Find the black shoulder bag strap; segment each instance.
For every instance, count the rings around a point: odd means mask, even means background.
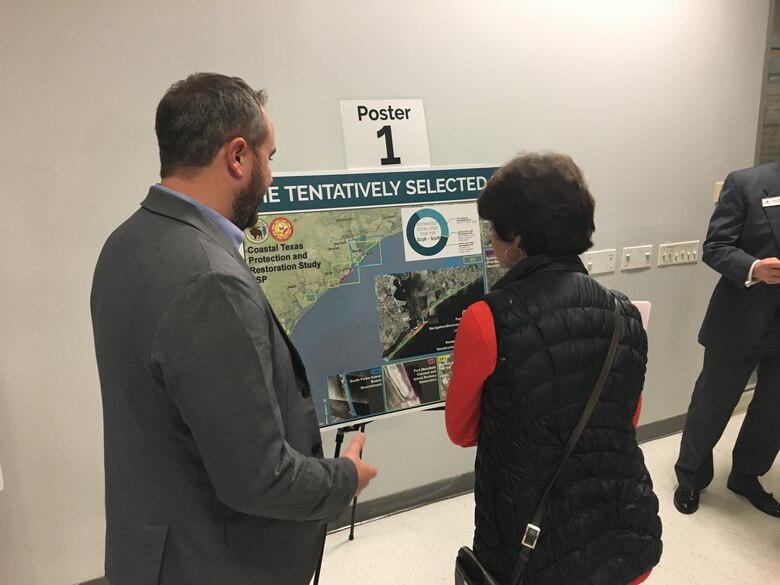
[[[602,391],[614,360],[622,328],[622,311],[620,301],[615,297],[615,326],[607,355],[599,377],[581,416],[570,436],[558,467],[543,496],[530,522],[527,526],[521,544],[521,552],[512,574],[511,584],[516,585],[521,584],[532,551],[536,546],[540,532],[540,526],[547,511],[547,501],[551,490],[557,478],[574,448],[592,413]]]

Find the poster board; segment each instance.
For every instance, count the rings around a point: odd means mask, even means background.
[[[489,237],[477,215],[475,199],[496,168],[479,166],[387,171],[359,171],[277,175],[262,203],[256,225],[245,232],[244,257],[305,364],[320,426],[335,426],[435,406],[446,397],[455,333],[463,311],[483,295],[487,287],[500,276],[489,246]]]

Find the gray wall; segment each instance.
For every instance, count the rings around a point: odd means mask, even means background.
[[[168,84],[195,70],[229,72],[269,89],[278,138],[277,171],[307,171],[345,168],[338,101],[347,98],[421,98],[425,101],[432,165],[502,163],[520,149],[554,149],[571,154],[583,167],[597,200],[596,248],[703,238],[711,208],[712,184],[732,168],[750,166],[754,158],[769,0],[568,0],[398,1],[383,4],[348,0],[108,2],[104,0],[6,1],[0,9],[0,182],[3,212],[0,216],[0,456],[7,486],[0,494],[0,585],[63,585],[102,575],[103,506],[100,400],[89,325],[88,294],[97,253],[108,233],[135,209],[158,173],[152,114]],[[644,423],[684,413],[702,353],[694,340],[715,277],[704,265],[614,275],[602,281],[636,298],[654,301]],[[371,499],[463,473],[472,467],[473,452],[448,445],[441,413],[417,413],[371,424],[365,454],[381,471],[364,498]]]

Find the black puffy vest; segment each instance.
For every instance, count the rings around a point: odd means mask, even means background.
[[[476,506],[475,553],[502,584],[507,583],[518,557],[521,538],[562,456],[563,448],[592,391],[605,359],[614,324],[614,295],[589,277],[578,257],[533,256],[511,269],[485,297],[495,319],[498,353],[496,369],[484,384],[479,441],[476,462]],[[554,486],[538,544],[532,554],[523,585],[626,585],[658,564],[662,548],[658,504],[632,422],[643,385],[646,367],[647,339],[637,309],[620,294],[623,311],[623,330],[612,370],[588,424]]]

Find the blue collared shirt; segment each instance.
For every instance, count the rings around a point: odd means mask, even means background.
[[[244,234],[242,230],[218,212],[199,201],[193,198],[158,183],[154,186],[173,196],[183,200],[193,205],[198,209],[220,229],[229,239],[238,250],[242,253],[242,246],[244,239]]]

